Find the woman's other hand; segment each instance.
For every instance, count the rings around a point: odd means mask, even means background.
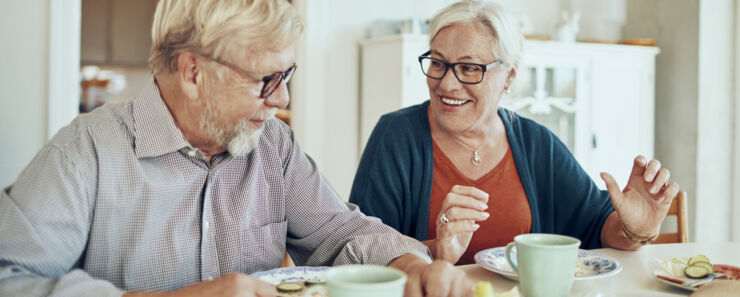
[[[632,233],[644,237],[651,237],[658,234],[661,224],[664,219],[672,201],[679,191],[679,185],[674,182],[668,184],[670,176],[669,170],[661,167],[661,163],[657,160],[648,160],[643,156],[637,156],[634,160],[632,171],[627,184],[621,191],[614,178],[608,173],[600,174],[605,183],[615,209],[625,227]]]
[[[437,214],[436,233],[436,238],[434,244],[434,258],[446,260],[453,264],[457,262],[466,250],[472,238],[473,233],[480,227],[475,221],[482,221],[489,218],[490,214],[485,211],[488,207],[488,201],[489,197],[488,193],[474,187],[455,185],[447,195],[442,205],[441,211]]]

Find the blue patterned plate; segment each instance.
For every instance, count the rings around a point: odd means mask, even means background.
[[[323,271],[331,267],[323,266],[314,267],[306,266],[302,266],[298,267],[294,267],[278,268],[266,271],[257,272],[250,275],[253,277],[275,285],[285,282],[305,281],[306,280],[311,279],[319,281],[323,280]]]
[[[606,255],[592,251],[579,249],[575,275],[575,280],[586,280],[602,278],[617,274],[622,268],[621,264],[615,259]],[[487,269],[500,274],[512,280],[518,281],[518,277],[516,273],[509,264],[505,256],[505,247],[499,247],[479,251],[474,258],[476,263]],[[515,262],[516,260],[516,247],[512,247],[512,255]]]

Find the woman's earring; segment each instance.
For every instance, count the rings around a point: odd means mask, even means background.
[[[511,93],[510,88],[511,87],[507,87],[505,91],[507,93],[505,94],[510,94]]]

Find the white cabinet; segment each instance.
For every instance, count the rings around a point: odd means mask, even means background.
[[[655,57],[659,52],[658,48],[635,46],[603,44],[526,41],[524,55],[512,93],[502,100],[501,105],[548,127],[563,141],[574,154],[579,162],[600,187],[604,187],[599,175],[603,170],[613,174],[621,186],[625,184],[630,172],[633,158],[639,154],[652,158],[654,150],[654,89]],[[402,35],[379,38],[362,43],[361,108],[361,150],[376,122],[382,114],[429,99],[424,76],[419,69],[417,57],[428,49],[428,41],[425,35]]]

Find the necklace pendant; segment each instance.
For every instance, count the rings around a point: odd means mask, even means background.
[[[481,163],[481,159],[478,154],[477,151],[474,151],[474,154],[471,161],[474,166],[479,166]]]

